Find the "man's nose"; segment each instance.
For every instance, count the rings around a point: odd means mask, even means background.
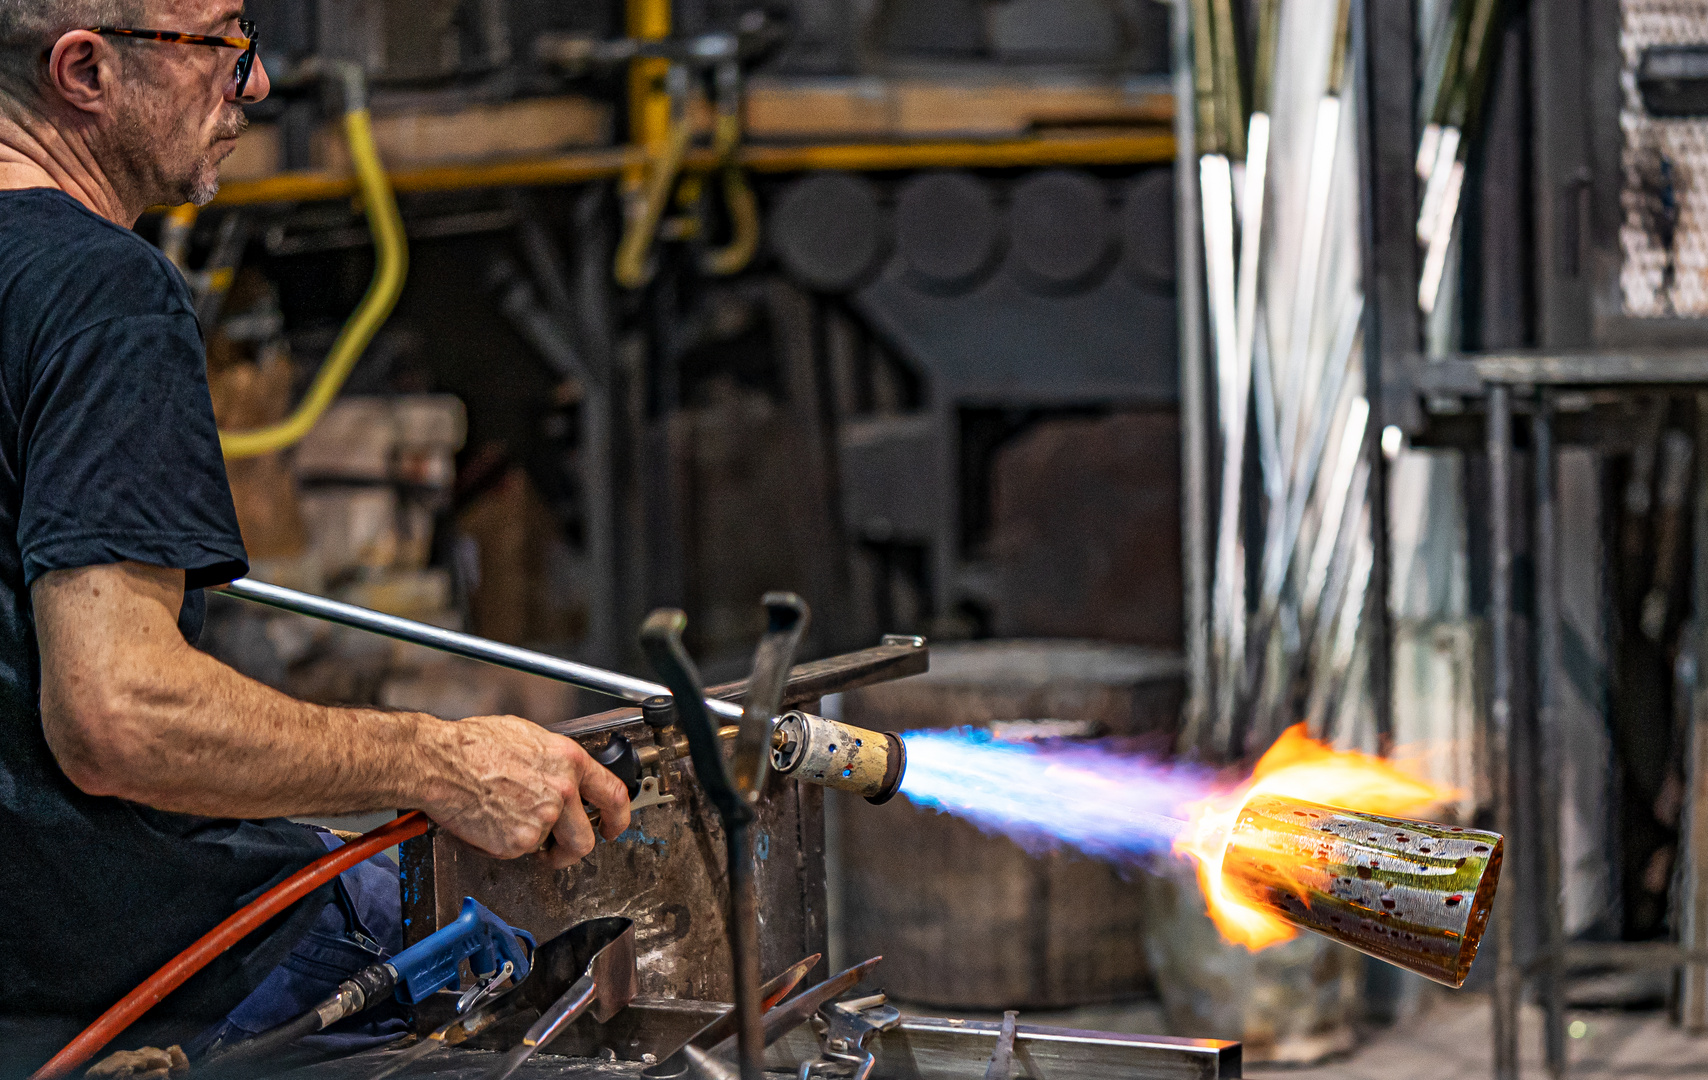
[[[262,58],[258,53],[255,58],[253,67],[242,97],[237,99],[246,105],[259,102],[267,97],[270,91],[270,81]]]

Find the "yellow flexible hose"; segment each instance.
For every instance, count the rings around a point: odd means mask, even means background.
[[[731,237],[725,246],[709,250],[702,257],[702,269],[715,276],[730,276],[746,268],[758,250],[761,237],[761,221],[757,200],[744,172],[734,160],[740,143],[741,129],[739,114],[719,116],[716,143],[722,166],[723,190],[731,227]]]
[[[345,112],[345,132],[365,206],[365,214],[376,248],[376,270],[363,300],[344,326],[301,403],[291,415],[277,424],[249,431],[220,433],[222,450],[227,459],[249,458],[285,448],[305,437],[335,399],[347,377],[393,309],[401,293],[407,272],[408,254],[404,227],[390,183],[374,143],[369,112],[365,107]]]
[[[692,124],[685,118],[673,123],[660,157],[653,161],[639,206],[632,210],[614,260],[614,276],[620,285],[630,290],[646,284],[649,276],[648,255],[680,173],[692,136]]]

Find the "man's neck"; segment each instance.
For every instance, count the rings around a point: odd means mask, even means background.
[[[65,192],[93,212],[129,229],[140,215],[141,207],[133,211],[98,166],[95,154],[79,132],[66,133],[46,121],[21,115],[11,108],[0,112],[0,190],[51,188]]]

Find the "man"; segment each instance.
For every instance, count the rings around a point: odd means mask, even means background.
[[[238,0],[0,0],[0,837],[0,1057],[10,1073],[29,1069],[181,949],[243,904],[326,850],[320,836],[282,817],[420,807],[452,834],[497,857],[540,856],[563,868],[595,846],[583,799],[600,808],[607,839],[628,826],[626,790],[574,743],[516,717],[480,717],[449,724],[425,715],[309,706],[247,679],[192,647],[204,615],[201,591],[247,570],[211,414],[200,335],[183,279],[129,228],[149,206],[211,199],[219,165],[245,124],[241,107],[268,94],[268,75],[251,46],[183,37],[243,37]],[[219,1022],[311,934],[355,943],[357,962],[372,954],[347,890],[304,903],[218,961],[155,1009],[127,1043],[179,1041]]]

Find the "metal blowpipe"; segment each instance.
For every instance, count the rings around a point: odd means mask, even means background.
[[[240,578],[222,589],[228,595],[500,666],[561,681],[639,703],[670,694],[668,687],[603,669],[270,584]],[[906,753],[899,735],[864,730],[800,711],[791,711],[778,718],[770,738],[770,767],[781,774],[818,785],[852,791],[878,804],[898,793],[906,770]],[[707,709],[722,718],[739,719],[744,711],[739,704],[707,697]],[[642,764],[656,764],[646,758],[660,753],[651,747],[641,750]],[[718,733],[728,740],[736,736],[738,728],[727,725]]]
[[[671,693],[667,686],[588,665],[387,614],[303,592],[244,578],[231,582],[220,590],[226,594],[283,610],[417,644],[483,662],[550,678],[636,703]],[[742,718],[742,705],[709,697],[705,704],[713,714],[733,720]]]

